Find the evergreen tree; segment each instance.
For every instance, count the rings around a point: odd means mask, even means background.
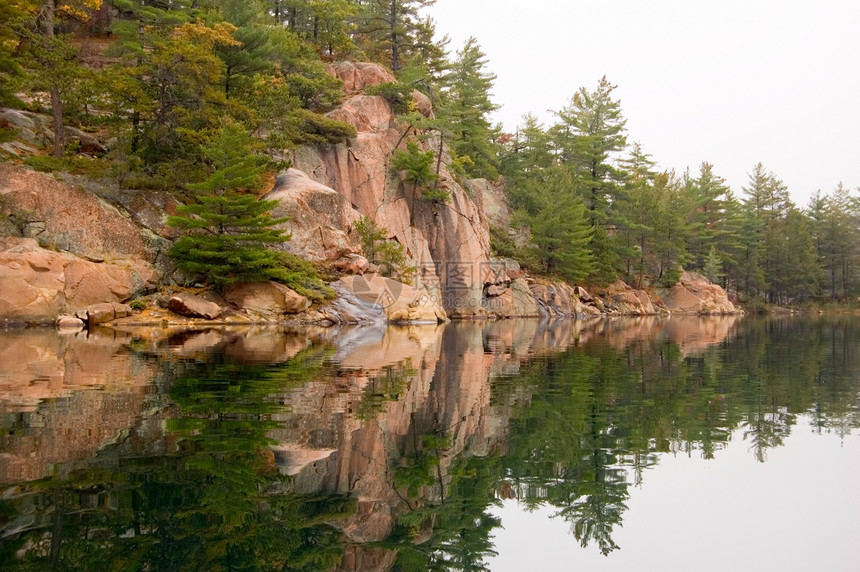
[[[353,0],[269,0],[276,21],[287,26],[289,30],[314,46],[320,54],[326,54],[331,57],[346,56],[356,49],[349,32],[356,17],[360,3]]]
[[[686,209],[682,184],[674,173],[661,173],[654,178],[653,192],[655,196],[653,203],[654,213],[652,217],[654,263],[655,269],[652,275],[656,281],[665,286],[673,285],[680,279],[681,267],[689,261],[685,243],[690,233],[686,217]]]
[[[254,74],[271,70],[276,49],[272,41],[271,29],[267,25],[263,4],[261,0],[219,0],[219,6],[222,18],[237,28],[231,36],[239,43],[223,44],[216,46],[216,52],[224,65],[224,72],[223,76],[225,97],[229,98],[239,87],[236,82],[250,79]]]
[[[11,103],[12,93],[10,85],[12,79],[20,76],[23,71],[16,54],[25,35],[27,24],[35,18],[38,7],[37,0],[6,0],[0,4],[0,105],[7,105]]]
[[[579,182],[579,193],[585,202],[590,223],[594,227],[592,247],[597,272],[592,278],[599,282],[609,282],[615,279],[619,258],[618,230],[624,227],[625,222],[621,217],[621,205],[626,198],[623,186],[626,174],[616,166],[617,154],[626,148],[625,121],[621,114],[620,102],[611,97],[615,87],[603,76],[595,90],[590,92],[583,87],[574,95],[570,104],[556,113],[560,121],[551,130],[555,151],[559,160],[573,170]]]
[[[860,259],[860,227],[858,221],[857,199],[851,196],[850,190],[840,183],[832,193],[818,200],[817,209],[812,210],[814,235],[816,239],[818,256],[825,275],[823,282],[830,296],[835,299],[843,299],[859,290],[857,272]]]
[[[29,76],[33,89],[47,91],[49,95],[53,122],[53,153],[56,158],[64,155],[66,142],[64,117],[66,105],[77,87],[89,74],[89,70],[83,67],[78,59],[77,49],[70,33],[57,34],[57,30],[62,24],[71,20],[85,22],[90,16],[92,12],[101,6],[101,0],[72,0],[66,3],[55,0],[42,0],[38,12],[36,29],[30,29],[27,35],[26,65],[34,72]]]
[[[713,173],[713,167],[710,163],[704,162],[700,165],[699,175],[694,179],[687,179],[687,184],[691,210],[690,217],[691,234],[688,246],[691,267],[697,269],[703,269],[710,256],[710,250],[719,242],[725,215],[724,210],[724,202],[726,194],[729,190],[724,179]]]
[[[550,147],[548,134],[542,125],[534,115],[530,113],[523,116],[522,121],[513,135],[506,136],[500,151],[501,174],[505,176],[510,185],[526,177],[532,172],[548,167],[554,162]]]
[[[178,268],[189,272],[203,274],[209,282],[219,289],[236,282],[286,278],[277,253],[268,249],[268,245],[282,243],[290,238],[275,226],[286,222],[286,218],[273,218],[270,213],[278,201],[259,201],[253,192],[259,188],[259,177],[264,168],[260,158],[252,154],[252,141],[247,133],[235,126],[226,126],[205,150],[214,170],[210,177],[202,183],[187,186],[196,193],[197,202],[177,208],[177,215],[168,218],[168,224],[184,229],[187,234],[176,242],[170,252]]]
[[[495,132],[489,120],[489,114],[498,108],[490,99],[490,93],[496,76],[486,71],[487,60],[474,37],[468,39],[461,50],[457,52],[457,57],[445,79],[446,87],[444,92],[443,103],[439,110],[439,116],[451,126],[455,136],[449,147],[457,157],[466,158],[466,172],[469,176],[496,179],[498,175],[498,166],[497,153],[492,140]]]
[[[412,140],[407,143],[407,151],[396,150],[392,159],[391,166],[395,171],[400,171],[403,182],[411,185],[411,201],[410,224],[414,224],[414,215],[416,208],[417,190],[424,187],[423,197],[430,200],[444,200],[448,197],[447,193],[428,189],[427,185],[438,178],[433,169],[434,159],[434,151],[421,151],[416,141]]]
[[[624,217],[627,223],[623,233],[626,272],[628,279],[637,278],[637,288],[642,288],[646,267],[646,261],[652,253],[652,247],[656,218],[659,214],[659,197],[653,187],[656,174],[652,169],[655,165],[650,156],[643,151],[640,144],[637,142],[632,145],[629,156],[621,163],[628,174],[626,185],[628,200],[624,206]]]
[[[524,182],[523,194],[528,197],[528,201],[516,215],[515,222],[529,227],[533,246],[529,248],[529,258],[538,261],[539,271],[553,275],[558,275],[569,281],[576,282],[584,279],[594,271],[593,260],[589,247],[593,230],[587,221],[584,204],[573,192],[575,184],[571,174],[562,167],[550,167]]]
[[[419,14],[419,9],[434,5],[435,0],[368,0],[361,4],[361,10],[358,15],[357,35],[363,42],[362,46],[374,60],[388,64],[396,74],[403,69],[416,51],[416,38],[423,21]]]

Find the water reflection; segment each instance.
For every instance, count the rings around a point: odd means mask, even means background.
[[[527,507],[550,506],[584,547],[609,554],[618,548],[612,534],[625,518],[630,486],[641,484],[662,453],[683,451],[714,459],[738,429],[760,462],[794,430],[800,415],[811,415],[815,430],[845,435],[858,427],[859,322],[849,319],[758,321],[641,318],[629,320],[545,323],[523,320],[378,329],[285,331],[265,329],[108,332],[68,337],[30,332],[0,335],[0,484],[0,561],[4,569],[307,570],[483,570],[493,553],[492,531],[501,524],[492,511],[501,500],[514,498]]]

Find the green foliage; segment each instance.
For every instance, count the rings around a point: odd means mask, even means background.
[[[4,143],[15,140],[16,134],[14,129],[0,126],[0,143]]]
[[[496,76],[486,71],[487,61],[475,38],[469,38],[457,54],[457,58],[444,78],[444,85],[442,102],[438,110],[439,120],[453,136],[450,146],[452,151],[461,158],[468,158],[470,162],[461,164],[467,176],[494,179],[498,178],[498,165],[497,150],[493,141],[497,132],[490,123],[488,114],[499,108],[489,99]]]
[[[388,102],[395,114],[401,115],[409,112],[409,106],[412,101],[412,93],[413,89],[402,83],[396,82],[389,82],[368,87],[364,92],[368,95],[380,96]]]
[[[359,235],[362,245],[363,252],[369,261],[373,262],[376,260],[377,248],[377,244],[387,238],[388,234],[387,229],[380,227],[371,217],[362,216],[356,224],[355,229]]]
[[[363,252],[369,261],[380,266],[383,274],[407,284],[411,284],[411,279],[416,269],[408,265],[405,250],[402,244],[395,240],[387,240],[389,230],[379,226],[372,218],[363,216],[356,224],[356,229],[362,243]]]
[[[247,133],[235,126],[225,126],[205,151],[215,169],[207,180],[187,187],[196,193],[196,203],[177,207],[177,215],[168,218],[168,224],[187,231],[169,251],[179,269],[204,276],[210,283],[219,288],[241,281],[278,280],[289,280],[289,274],[280,263],[277,253],[268,249],[268,245],[282,243],[290,238],[275,227],[288,219],[274,219],[270,213],[278,201],[263,201],[246,191],[253,191],[259,186],[259,177],[264,167],[259,158],[251,153],[251,140]]]
[[[532,247],[528,249],[528,256],[539,263],[541,271],[547,274],[560,276],[569,281],[578,282],[593,273],[594,263],[589,245],[592,241],[593,228],[588,225],[584,204],[573,193],[574,181],[565,169],[558,167],[546,171],[528,182],[523,193],[528,197],[515,217],[515,222],[528,226],[531,231]]]
[[[330,119],[320,114],[304,109],[297,109],[291,118],[292,125],[287,134],[295,145],[323,144],[331,144],[340,143],[356,136],[355,126],[341,121]]]
[[[313,302],[320,302],[337,297],[335,291],[327,285],[317,268],[310,262],[293,254],[285,252],[278,252],[279,264],[283,271],[279,273],[278,280]]]
[[[435,156],[433,150],[421,151],[414,139],[407,142],[407,151],[395,150],[391,163],[391,169],[401,172],[401,181],[411,185],[411,222],[414,222],[414,215],[416,207],[417,192],[419,188],[423,189],[422,196],[428,200],[437,201],[444,201],[448,199],[448,193],[435,189],[428,189],[427,185],[439,178],[434,171]]]
[[[37,171],[49,173],[58,172],[67,172],[72,174],[85,176],[96,179],[100,179],[105,177],[110,173],[111,163],[102,159],[78,156],[58,158],[51,156],[31,156],[24,159],[25,164]]]
[[[387,65],[396,73],[403,69],[409,61],[426,55],[428,40],[432,40],[432,25],[419,17],[418,12],[421,8],[432,5],[436,0],[370,0],[360,4],[360,10],[357,16],[357,36],[360,41],[360,47],[375,61],[380,61]]]
[[[141,298],[137,298],[132,300],[128,303],[131,308],[137,311],[141,311],[147,308],[148,304],[146,300]]]

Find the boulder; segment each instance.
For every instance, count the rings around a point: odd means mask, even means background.
[[[363,256],[356,254],[349,254],[335,261],[335,268],[349,274],[358,274],[360,275],[368,272],[371,266],[368,260]]]
[[[87,323],[89,326],[109,322],[116,318],[115,307],[109,303],[101,303],[92,305],[86,308]]]
[[[507,285],[491,285],[487,287],[487,297],[484,304],[490,316],[509,318],[516,317],[536,317],[541,316],[541,312],[535,299],[525,279],[519,278],[512,281]]]
[[[412,99],[418,112],[425,117],[432,118],[434,117],[432,101],[429,96],[417,90],[413,90],[412,95]]]
[[[369,274],[362,276],[350,276],[342,277],[337,283],[343,288],[354,295],[365,307],[374,308],[380,308],[384,311],[386,319],[390,322],[414,323],[443,322],[447,320],[447,314],[436,298],[427,292],[382,276],[378,274]]]
[[[26,111],[7,108],[0,108],[0,120],[16,128],[17,136],[30,144],[42,147],[46,147],[52,144],[54,139],[53,126],[53,120],[50,116]],[[72,127],[66,125],[65,132],[67,143],[77,144],[77,151],[81,153],[96,155],[102,154],[107,150],[95,136]]]
[[[530,290],[534,297],[540,311],[543,316],[551,318],[574,317],[583,318],[591,316],[599,316],[601,311],[593,306],[582,304],[572,286],[564,282],[557,282],[545,280],[534,280],[529,286]]]
[[[343,83],[343,90],[348,94],[352,94],[360,92],[368,87],[385,83],[391,83],[396,82],[395,76],[388,70],[379,64],[367,62],[337,62],[329,65],[325,71],[331,75],[340,79]]]
[[[180,315],[211,320],[216,319],[221,315],[222,311],[221,307],[217,304],[204,299],[188,292],[181,292],[171,297],[168,302],[168,309]]]
[[[60,314],[71,314],[99,303],[119,303],[153,288],[157,279],[157,273],[144,261],[132,260],[97,263],[83,260],[72,255],[54,252],[39,247],[34,239],[0,237],[0,320],[31,322],[53,322]]]
[[[55,326],[58,330],[73,331],[79,331],[85,326],[84,321],[74,316],[66,315],[60,315],[55,322]]]
[[[123,304],[114,302],[110,304],[114,307],[115,318],[121,318],[131,316],[133,313],[133,309],[127,304]]]
[[[683,314],[724,315],[741,313],[741,311],[732,304],[723,288],[712,283],[699,273],[691,272],[684,272],[678,284],[672,287],[663,298],[664,305],[673,313]]]
[[[657,313],[647,293],[642,290],[636,290],[631,287],[621,280],[618,280],[599,293],[603,299],[603,311],[610,314],[627,315],[653,315]]]
[[[276,318],[289,314],[297,314],[307,309],[310,305],[308,299],[282,284],[271,282],[246,282],[233,285],[227,288],[224,293],[224,299],[241,309],[264,318]]]

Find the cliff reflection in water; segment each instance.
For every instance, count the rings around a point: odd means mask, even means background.
[[[501,524],[491,511],[502,499],[515,498],[528,506],[550,505],[584,547],[608,553],[617,548],[611,535],[625,516],[628,486],[647,480],[647,471],[664,452],[695,451],[711,459],[739,429],[760,461],[794,429],[799,415],[810,415],[817,430],[846,434],[859,425],[860,323],[850,320],[739,321],[735,318],[640,320],[544,323],[522,320],[392,328],[288,333],[266,330],[104,333],[73,337],[28,333],[0,334],[0,484],[0,563],[3,569],[294,570],[481,570],[493,551],[492,530]]]

